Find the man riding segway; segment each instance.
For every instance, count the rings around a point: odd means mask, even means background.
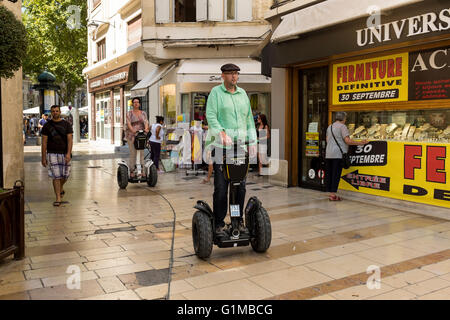
[[[208,135],[206,139],[206,148],[213,144],[214,177],[213,211],[205,201],[198,201],[195,207],[198,211],[193,216],[193,237],[195,253],[201,258],[205,258],[210,255],[212,248],[212,242],[220,247],[241,246],[251,244],[255,251],[264,253],[270,245],[271,233],[270,220],[260,201],[255,197],[250,198],[245,209],[245,225],[244,221],[244,204],[246,192],[245,182],[249,164],[249,158],[255,158],[257,149],[257,136],[249,99],[245,90],[237,86],[238,77],[240,68],[233,64],[226,64],[221,67],[223,84],[214,87],[208,97],[206,115],[209,126]],[[230,186],[230,211],[232,223],[226,227],[224,220],[228,211],[228,190]],[[224,161],[224,152],[226,156]]]

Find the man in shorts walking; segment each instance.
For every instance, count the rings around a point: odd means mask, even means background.
[[[71,156],[73,141],[73,129],[70,123],[61,118],[61,111],[58,105],[51,106],[52,119],[46,122],[42,129],[42,144],[41,148],[42,160],[42,165],[48,168],[48,176],[53,179],[53,184],[56,200],[53,204],[55,206],[60,206],[62,202],[61,200],[65,193],[63,187],[69,177],[71,169]]]

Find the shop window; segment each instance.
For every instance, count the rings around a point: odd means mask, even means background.
[[[206,117],[206,107],[208,94],[204,93],[193,93],[193,120],[201,121],[205,121]]]
[[[190,122],[190,111],[189,94],[187,93],[183,93],[185,94],[181,94],[181,114],[183,118],[183,122]]]
[[[100,61],[106,59],[106,40],[105,38],[97,42],[97,61]]]
[[[160,87],[160,96],[162,109],[164,118],[167,125],[171,125],[175,124],[176,120],[176,84],[169,84]]]
[[[250,93],[248,94],[250,102],[253,115],[255,116],[258,114],[263,114],[267,117],[268,122],[270,126],[271,113],[270,106],[270,94],[268,93]]]
[[[347,125],[352,139],[387,140],[399,141],[436,142],[442,142],[446,143],[450,142],[450,111],[447,109],[432,109],[430,110],[413,110],[391,111],[367,111],[347,112]],[[333,121],[335,115],[333,112]]]
[[[174,0],[174,15],[175,13],[174,20],[176,22],[196,22],[196,0]]]
[[[118,90],[114,90],[114,120],[116,125],[120,124],[122,120],[121,112],[121,108],[120,106],[121,102],[120,97],[120,91]]]
[[[141,15],[140,15],[128,22],[128,46],[130,46],[136,43],[140,42],[142,33],[142,19]]]

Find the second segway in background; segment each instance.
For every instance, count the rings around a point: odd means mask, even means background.
[[[138,164],[132,171],[126,161],[122,160],[119,163],[117,174],[117,179],[120,189],[125,189],[129,183],[138,183],[147,182],[147,186],[153,187],[156,185],[158,177],[157,170],[156,166],[150,158],[150,150],[149,139],[150,133],[146,134],[143,130],[139,130],[136,134],[134,142],[134,146],[138,153],[143,152],[147,149],[148,153],[144,160],[144,164]],[[130,177],[132,172],[133,172],[134,177]]]

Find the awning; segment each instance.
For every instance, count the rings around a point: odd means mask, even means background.
[[[261,63],[249,58],[231,58],[229,59],[197,59],[183,60],[177,72],[178,81],[188,83],[219,83],[222,81],[221,74],[222,73],[220,69],[222,65],[229,63],[236,64],[241,69],[239,79],[239,83],[271,83],[271,78],[261,75]]]
[[[154,70],[146,76],[131,89],[131,97],[138,97],[145,96],[149,87],[150,87],[160,80],[176,66],[177,61],[173,61],[159,66]]]
[[[389,10],[415,3],[423,1],[424,0],[365,0],[353,1],[350,6],[348,0],[329,0],[283,16],[280,24],[273,33],[271,40],[273,42],[278,42],[285,41],[302,34],[360,18],[369,16],[369,8],[378,7],[380,11]]]
[[[35,108],[31,108],[23,110],[23,114],[29,114],[33,115],[34,114],[36,115],[40,114],[40,107],[33,107]]]

